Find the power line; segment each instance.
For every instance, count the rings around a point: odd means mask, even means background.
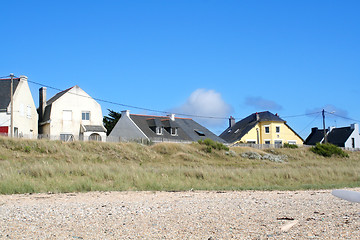
[[[228,119],[228,118],[223,117],[207,116],[197,115],[172,112],[158,110],[147,108],[140,107],[131,105],[124,104],[106,100],[98,98],[93,98],[89,96],[86,96],[74,93],[69,92],[69,93],[80,96],[93,99],[98,101],[107,103],[124,107],[131,108],[135,109],[148,111],[160,113],[165,114],[174,114],[182,116],[193,117],[199,118],[218,119],[223,119],[221,120]],[[67,90],[64,90],[47,85],[32,81],[28,80],[28,82],[42,86],[55,90],[62,92]]]
[[[358,120],[346,117],[338,115],[334,113],[325,111],[325,112],[333,115],[341,118],[353,121],[358,122],[360,122],[360,120]]]

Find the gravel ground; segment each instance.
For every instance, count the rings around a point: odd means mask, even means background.
[[[269,192],[253,191],[219,192],[210,191],[180,192],[99,192],[62,194],[0,195],[0,239],[360,239],[360,204],[352,203],[333,197],[330,190],[320,190],[316,191],[273,191]]]

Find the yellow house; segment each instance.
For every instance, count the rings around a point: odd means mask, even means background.
[[[275,115],[267,111],[252,114],[245,118],[235,123],[235,119],[230,116],[229,123],[229,127],[219,136],[223,139],[229,143],[234,144],[241,143],[264,144],[282,144],[287,143],[292,144],[303,145],[303,139],[287,124],[285,120],[281,119],[277,114]]]

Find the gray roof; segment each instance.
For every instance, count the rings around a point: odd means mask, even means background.
[[[170,120],[169,117],[159,116],[140,115],[134,114],[130,114],[130,117],[133,121],[150,140],[155,140],[160,138],[169,141],[197,141],[201,139],[209,138],[215,141],[224,143],[224,141],[206,128],[196,122],[192,119],[188,118],[175,118],[175,121]],[[163,134],[158,136],[154,127],[159,126],[154,124],[155,122],[159,123],[160,122],[162,123],[162,127],[164,127]],[[177,128],[177,135],[175,136],[171,135],[170,128]],[[203,135],[199,135],[196,131],[204,133]]]
[[[83,125],[85,132],[105,132],[107,131],[105,127],[101,125]]]
[[[66,93],[74,87],[72,87],[58,93],[51,98],[46,102],[46,105],[43,118],[42,117],[42,122],[46,122],[46,121],[50,120],[50,119],[52,104],[54,102],[64,95]]]
[[[221,133],[219,137],[220,137],[229,143],[232,143],[239,140],[246,134],[254,127],[255,127],[258,122],[268,121],[277,122],[284,122],[285,124],[285,120],[281,119],[279,116],[275,115],[268,111],[264,112],[254,113],[239,121],[235,123],[232,127],[228,127],[223,133]],[[258,119],[257,121],[256,115],[258,115]]]
[[[341,128],[333,128],[327,135],[327,139],[328,143],[330,143],[336,145],[340,147],[344,147],[346,142],[354,131],[354,128],[348,127],[343,127]],[[323,140],[324,136],[324,131],[323,129],[313,128],[311,133],[310,134],[307,138],[305,142],[306,145],[315,145],[316,143],[320,143]],[[327,128],[325,132],[328,132]]]
[[[0,79],[0,111],[6,111],[6,110],[10,103],[11,97],[11,79]],[[13,93],[14,93],[20,81],[20,78],[13,78]]]
[[[312,128],[312,132],[310,134],[306,139],[304,143],[306,145],[315,145],[317,143],[321,143],[324,137],[324,131],[323,129],[319,129],[316,127],[317,128]],[[325,131],[328,132],[327,128]]]

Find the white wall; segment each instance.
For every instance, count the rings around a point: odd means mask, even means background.
[[[81,124],[86,125],[103,125],[103,119],[101,107],[99,103],[98,103],[79,87],[75,86],[66,93],[54,102],[52,103],[50,119],[50,127],[44,127],[44,133],[52,136],[60,136],[60,134],[72,134],[78,141],[81,127]],[[71,110],[71,121],[63,121],[63,110]],[[90,111],[90,120],[82,120],[82,111]]]
[[[30,89],[27,81],[27,77],[21,75],[20,81],[15,91],[13,96],[14,106],[13,111],[14,109],[14,128],[18,128],[18,136],[20,137],[22,136],[28,138],[37,138],[38,130],[38,116],[33,98],[32,97]],[[7,111],[8,111],[7,115],[8,119],[7,123],[2,126],[10,126],[11,105],[10,102]],[[1,123],[5,121],[6,117],[2,112],[0,119],[0,121],[3,120]],[[10,127],[9,129],[9,136],[10,134]]]
[[[354,130],[348,139],[345,143],[345,148],[352,148],[352,138],[356,139],[355,140],[355,148],[360,148],[360,140],[359,129],[359,125],[357,124],[353,124],[350,126],[354,128]]]

